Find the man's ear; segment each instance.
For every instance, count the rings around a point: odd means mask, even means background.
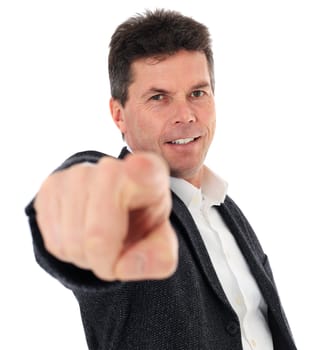
[[[124,113],[123,107],[119,101],[113,98],[111,98],[109,104],[112,117],[116,125],[124,136],[125,132],[126,134],[126,126],[125,122]]]

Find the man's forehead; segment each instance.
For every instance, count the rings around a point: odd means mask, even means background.
[[[185,78],[190,75],[197,76],[196,80],[201,80],[210,75],[208,62],[204,53],[200,51],[191,51],[181,50],[176,53],[144,57],[143,58],[139,58],[132,62],[130,71],[131,75],[131,82],[136,81],[136,78],[143,78],[140,80],[145,81],[150,80],[155,77],[159,79],[166,79],[170,78],[170,74],[176,76],[180,70]],[[188,74],[183,74],[185,69]],[[197,84],[195,80],[194,84]]]
[[[184,54],[188,56],[201,56],[206,58],[205,52],[201,51],[193,51],[182,49],[179,50],[174,52],[168,53],[160,53],[147,56],[143,57],[139,57],[132,61],[131,66],[136,65],[155,65],[166,60],[170,58],[173,58],[177,56],[184,55]]]

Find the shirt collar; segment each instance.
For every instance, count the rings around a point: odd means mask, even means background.
[[[227,192],[228,186],[227,182],[220,177],[206,166],[204,166],[203,171],[202,184],[201,188],[197,188],[190,183],[185,180],[180,178],[170,177],[170,187],[173,192],[189,207],[192,202],[197,200],[200,196],[200,200],[204,199],[207,205],[211,206],[215,205],[219,205],[223,203],[225,199]]]

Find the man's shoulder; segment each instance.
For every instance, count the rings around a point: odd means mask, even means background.
[[[103,157],[113,157],[114,159],[114,156],[99,151],[93,150],[86,150],[84,151],[76,152],[76,153],[66,159],[56,170],[60,170],[65,169],[73,165],[87,162],[95,164],[96,163]],[[129,152],[125,146],[121,151],[118,157],[119,159],[123,159]]]
[[[64,163],[71,162],[75,162],[73,161],[79,162],[88,161],[93,162],[97,162],[101,157],[106,156],[110,156],[102,152],[94,150],[86,150],[84,151],[76,152],[76,153],[66,159]]]

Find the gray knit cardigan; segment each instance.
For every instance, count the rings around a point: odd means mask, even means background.
[[[172,193],[173,207],[170,218],[179,240],[179,265],[173,276],[164,280],[149,280],[138,282],[106,282],[96,278],[92,272],[58,260],[46,251],[36,220],[36,213],[32,202],[26,207],[33,238],[35,255],[38,263],[48,272],[73,292],[79,303],[84,328],[89,349],[94,350],[162,350],[183,350],[187,349],[204,350],[242,350],[241,333],[238,318],[228,301],[219,281],[199,232],[187,208],[176,195]],[[223,204],[217,208],[235,238],[268,305],[268,321],[273,337],[275,350],[292,350],[296,349],[278,294],[267,257],[264,253],[256,236],[244,215],[228,195]],[[87,162],[95,163],[106,154],[94,151],[84,151],[76,154],[66,160],[57,170],[61,170],[78,163]],[[127,149],[123,149],[119,158],[125,157],[128,153]]]

